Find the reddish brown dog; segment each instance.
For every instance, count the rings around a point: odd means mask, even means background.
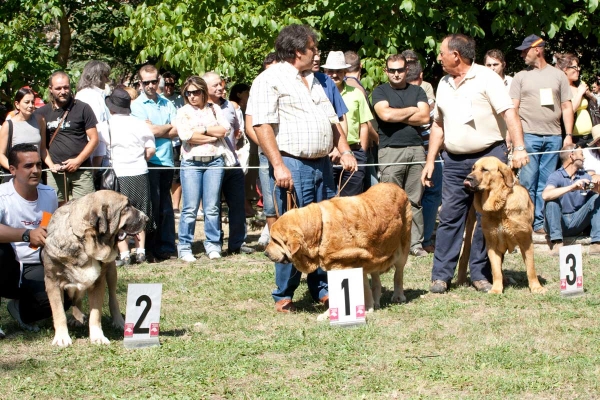
[[[541,286],[535,270],[532,234],[532,227],[534,207],[527,191],[518,181],[510,168],[496,157],[483,157],[474,164],[472,171],[464,182],[465,187],[475,192],[473,204],[475,208],[481,215],[481,222],[489,259],[491,263],[493,282],[492,288],[488,293],[502,293],[503,289],[502,263],[506,250],[512,252],[518,244],[526,265],[529,287],[533,293],[545,293],[546,289]]]
[[[378,275],[395,266],[393,302],[404,302],[406,299],[403,292],[403,271],[409,254],[412,217],[411,207],[406,194],[398,185],[391,183],[382,183],[374,186],[361,195],[349,197],[338,197],[289,211],[282,215],[271,228],[271,240],[264,253],[274,262],[291,262],[300,272],[311,273],[319,267],[328,270],[362,267],[364,275],[365,307],[369,311],[379,307],[381,294],[381,282]],[[369,286],[367,274],[371,274],[373,289]]]

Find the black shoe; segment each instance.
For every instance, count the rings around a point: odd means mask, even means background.
[[[255,252],[255,250],[254,249],[244,245],[243,244],[240,248],[233,250],[229,250],[229,254],[251,254]]]
[[[129,256],[126,257],[117,259],[115,262],[116,266],[119,267],[128,266],[131,264],[131,260]]]
[[[145,253],[136,253],[136,263],[142,263],[146,262],[146,257]]]
[[[163,253],[155,252],[154,255],[155,260],[162,261],[168,260],[171,258],[171,254],[167,253]]]

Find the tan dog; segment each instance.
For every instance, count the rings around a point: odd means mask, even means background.
[[[409,254],[412,217],[411,207],[406,194],[400,187],[392,183],[382,183],[374,186],[361,195],[349,197],[339,197],[291,210],[282,215],[273,225],[271,231],[271,240],[264,253],[274,262],[292,262],[299,271],[309,273],[315,271],[319,266],[326,271],[340,269],[362,267],[364,276],[365,307],[369,311],[379,307],[381,295],[381,284],[379,274],[387,271],[395,265],[393,302],[406,302],[403,290],[403,271]],[[372,275],[372,291],[367,278],[367,273]]]
[[[502,293],[503,289],[502,264],[505,252],[514,250],[515,246],[519,246],[526,265],[530,291],[537,293],[545,293],[546,289],[541,286],[534,267],[532,228],[534,206],[526,189],[519,184],[511,169],[495,157],[483,157],[474,164],[472,172],[467,177],[464,182],[465,187],[475,192],[473,204],[475,208],[481,215],[482,228],[491,265],[493,278],[493,285],[489,293]]]
[[[79,323],[84,323],[85,317],[79,308],[82,296],[88,291],[90,308],[89,325],[91,343],[108,344],[109,340],[104,336],[101,325],[101,313],[106,281],[109,287],[109,305],[114,325],[122,328],[124,324],[116,295],[116,282],[117,274],[115,262],[118,252],[116,245],[118,241],[142,231],[148,220],[147,216],[133,207],[126,196],[113,191],[102,190],[72,201],[59,208],[53,215],[48,228],[48,234],[42,254],[45,273],[45,284],[52,311],[55,331],[53,345],[66,346],[72,344],[68,332],[66,315],[63,306],[64,289],[73,300],[73,316]]]

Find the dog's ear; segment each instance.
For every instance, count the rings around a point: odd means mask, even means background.
[[[297,232],[292,232],[289,236],[287,242],[287,246],[291,256],[293,257],[302,247],[304,243],[303,237]]]
[[[108,234],[116,234],[121,227],[125,224],[125,221],[121,221],[121,217],[122,211],[128,204],[128,198],[124,195],[117,192],[111,191],[107,191],[106,195],[109,196],[107,203],[108,205],[107,211],[108,223]]]
[[[103,235],[107,233],[109,228],[108,211],[108,205],[104,204],[103,205],[93,208],[89,211],[88,218],[89,224],[99,233],[97,234]]]
[[[514,187],[515,181],[516,181],[515,176],[511,168],[505,164],[503,163],[499,163],[498,168],[500,172],[507,187],[512,188]]]

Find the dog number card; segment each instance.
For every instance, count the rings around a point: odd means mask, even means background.
[[[560,285],[561,295],[566,296],[576,296],[584,294],[583,285],[582,258],[582,249],[580,244],[575,245],[561,247],[559,252],[560,258]]]
[[[160,317],[160,313],[162,289],[162,284],[128,284],[127,302],[124,335],[124,346],[127,348],[137,348],[155,346],[159,346]]]
[[[331,325],[343,326],[360,325],[366,323],[365,316],[365,307],[363,281],[363,268],[353,268],[351,269],[328,271],[329,303],[329,316]]]

